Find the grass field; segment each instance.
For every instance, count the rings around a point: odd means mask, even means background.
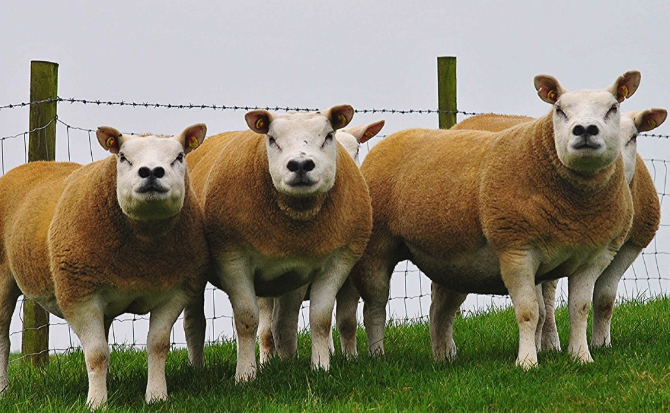
[[[235,346],[230,342],[206,348],[206,367],[201,371],[188,366],[186,350],[170,352],[167,365],[167,377],[170,400],[149,406],[143,402],[146,379],[146,353],[138,351],[122,350],[112,352],[108,385],[110,396],[107,411],[179,411],[194,412],[258,410],[289,411],[313,410],[356,411],[372,410],[503,411],[661,411],[670,409],[670,297],[646,302],[627,302],[615,309],[612,348],[592,350],[596,362],[585,366],[574,363],[566,353],[540,353],[539,367],[526,372],[514,367],[518,336],[514,315],[511,309],[489,311],[476,316],[457,319],[455,327],[455,338],[459,354],[454,362],[437,364],[432,361],[428,327],[425,323],[392,325],[386,329],[386,357],[372,359],[365,355],[354,361],[347,361],[336,355],[329,372],[311,371],[309,361],[310,342],[307,334],[299,336],[300,357],[285,361],[275,360],[259,371],[258,381],[243,385],[234,384]],[[86,411],[87,380],[83,352],[54,357],[45,370],[25,367],[18,363],[10,363],[10,388],[0,402],[1,411]],[[563,348],[567,347],[568,329],[567,310],[563,307],[556,313]],[[364,354],[367,345],[363,331],[359,330],[359,353]]]

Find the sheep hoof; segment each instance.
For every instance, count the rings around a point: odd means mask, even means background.
[[[157,392],[147,393],[145,399],[146,403],[149,404],[157,402],[161,402],[167,400],[167,392],[163,391],[164,392]]]
[[[530,370],[530,369],[538,366],[537,359],[534,359],[529,356],[521,360],[517,358],[516,365],[520,367],[524,370],[526,371]]]

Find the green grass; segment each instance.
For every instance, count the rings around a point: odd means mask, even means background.
[[[518,333],[512,309],[496,310],[456,321],[455,340],[458,347],[457,360],[449,363],[433,363],[427,324],[400,324],[387,327],[385,357],[373,359],[365,355],[352,362],[335,355],[329,372],[311,371],[309,360],[309,335],[301,334],[299,344],[301,357],[288,360],[274,360],[261,370],[256,381],[246,385],[236,385],[233,378],[235,367],[235,346],[229,343],[207,347],[206,366],[202,371],[189,367],[185,350],[170,352],[167,365],[169,401],[148,406],[143,401],[146,379],[146,353],[129,350],[112,352],[108,385],[110,393],[108,411],[183,411],[198,412],[255,410],[270,411],[335,410],[359,411],[368,410],[391,411],[403,410],[470,411],[660,411],[670,409],[670,297],[646,302],[628,302],[615,309],[612,348],[592,350],[596,363],[580,365],[572,361],[567,353],[539,353],[539,367],[526,372],[514,367],[517,349]],[[46,369],[32,369],[15,362],[10,365],[10,388],[0,402],[1,411],[85,411],[87,383],[83,353],[77,352],[53,358]],[[557,318],[562,347],[567,348],[568,324],[566,308],[559,308]],[[364,333],[359,331],[359,353],[365,354],[366,342]]]

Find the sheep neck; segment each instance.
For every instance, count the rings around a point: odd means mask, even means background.
[[[323,194],[312,197],[294,197],[282,194],[278,192],[276,198],[279,209],[287,216],[291,219],[297,221],[309,221],[314,219],[320,212],[325,200],[326,195]]]

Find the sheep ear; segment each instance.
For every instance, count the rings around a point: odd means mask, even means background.
[[[249,112],[245,114],[245,119],[248,126],[251,130],[259,134],[267,134],[269,130],[270,123],[274,120],[274,116],[271,112],[264,110],[255,110]]]
[[[381,120],[365,125],[361,125],[351,128],[347,129],[346,132],[354,136],[357,140],[359,144],[363,143],[367,141],[379,133],[385,124],[385,120]]]
[[[662,108],[653,108],[641,111],[635,114],[634,118],[634,122],[638,132],[644,132],[652,130],[663,124],[667,117],[667,110]]]
[[[544,101],[553,105],[565,91],[558,81],[558,80],[551,76],[547,75],[537,75],[534,79],[534,85],[539,97]]]
[[[339,105],[323,110],[321,113],[328,118],[334,130],[340,129],[348,125],[351,121],[354,115],[354,108],[349,105]]]
[[[641,73],[638,71],[628,71],[619,77],[608,89],[620,103],[633,95],[639,86],[641,79]]]
[[[187,154],[199,147],[205,139],[207,128],[206,124],[202,123],[198,123],[188,127],[178,135],[174,139],[178,141],[182,145],[184,149],[184,153]]]
[[[97,138],[101,146],[106,150],[114,154],[118,153],[122,144],[123,136],[117,129],[110,127],[105,126],[101,126],[97,128],[96,134]]]

